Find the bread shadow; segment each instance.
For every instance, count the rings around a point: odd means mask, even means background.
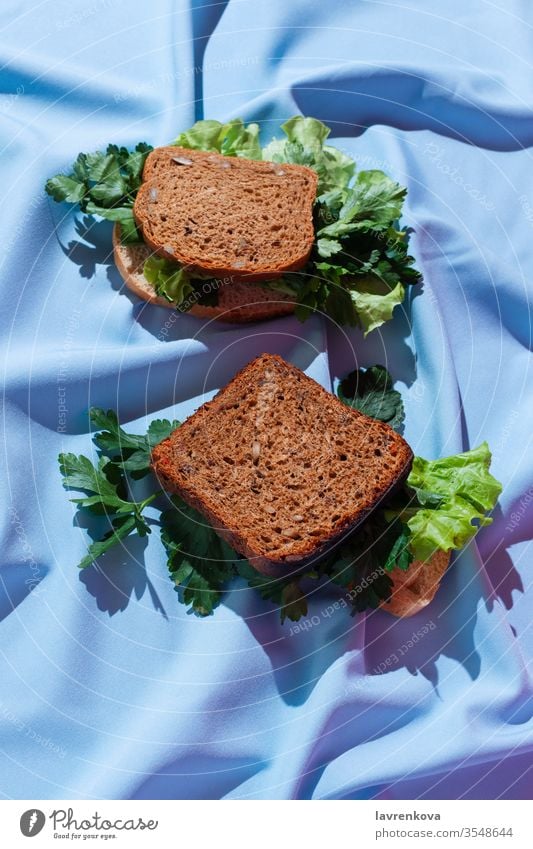
[[[506,610],[510,610],[513,606],[513,592],[524,593],[524,585],[520,574],[515,567],[507,549],[509,545],[532,540],[531,523],[524,521],[510,530],[506,530],[514,510],[514,506],[510,504],[508,515],[504,514],[499,503],[492,513],[493,524],[484,530],[479,543],[480,553],[484,562],[484,568],[493,589],[493,594],[488,600],[487,605],[490,612],[497,598],[501,601]]]
[[[472,682],[480,675],[481,657],[474,643],[474,631],[477,620],[476,608],[480,596],[473,592],[468,592],[455,600],[452,607],[445,609],[444,595],[441,591],[429,606],[413,617],[397,619],[379,610],[366,615],[365,663],[367,675],[384,675],[404,669],[414,676],[422,675],[438,693],[439,679],[438,660],[443,656],[453,659],[464,668]]]
[[[474,633],[480,601],[484,602],[487,612],[491,613],[498,598],[508,611],[513,605],[512,591],[524,592],[522,580],[501,542],[491,548],[492,554],[479,561],[471,573],[474,577],[458,586],[463,557],[470,557],[468,549],[462,551],[452,561],[431,604],[412,617],[398,619],[378,610],[367,615],[365,641],[365,662],[368,675],[382,675],[403,668],[415,676],[422,674],[438,692],[439,679],[437,661],[442,655],[462,665],[473,682],[480,675],[481,657],[476,647]],[[476,572],[480,562],[492,586],[487,592],[487,585]],[[481,532],[479,550],[484,551],[489,542]],[[499,506],[494,514],[497,520],[502,516]]]
[[[281,624],[279,607],[261,599],[259,593],[240,581],[224,599],[224,604],[242,618],[256,642],[268,657],[276,687],[280,697],[288,706],[300,706],[308,700],[317,684],[342,655],[353,648],[359,633],[359,623],[344,611],[337,611],[331,616],[323,615],[327,607],[339,597],[340,593],[326,585],[313,585],[308,597],[309,613],[298,622],[287,620]]]

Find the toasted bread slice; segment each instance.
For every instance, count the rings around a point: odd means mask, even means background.
[[[291,297],[282,293],[277,293],[259,285],[253,285],[237,279],[219,288],[219,300],[217,306],[203,306],[196,303],[187,313],[200,318],[215,319],[227,322],[242,323],[264,320],[291,314],[294,310],[295,304]],[[144,276],[143,269],[145,260],[153,253],[145,243],[122,245],[120,239],[120,225],[116,223],[113,232],[114,260],[119,271],[129,289],[142,299],[166,308],[175,309],[175,305],[164,298],[157,295],[153,287]]]
[[[437,550],[427,562],[418,561],[413,562],[406,571],[395,568],[390,575],[393,581],[392,595],[389,602],[384,602],[381,606],[387,612],[399,617],[408,617],[416,614],[432,601],[437,591],[443,576],[450,562],[450,553]]]
[[[148,246],[158,255],[177,261],[193,270],[205,271],[216,277],[237,275],[250,281],[269,279],[287,272],[301,269],[308,260],[314,240],[313,208],[317,187],[317,174],[306,166],[257,161],[171,146],[157,148],[148,156],[144,167],[143,180],[134,203],[134,216]]]
[[[312,562],[354,529],[408,474],[413,455],[405,440],[387,425],[351,409],[296,368],[275,355],[263,354],[247,366],[223,389],[153,450],[152,467],[166,491],[179,494],[189,505],[201,512],[216,531],[258,570],[268,575],[282,575]]]

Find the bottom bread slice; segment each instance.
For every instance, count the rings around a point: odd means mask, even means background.
[[[166,491],[179,494],[189,505],[198,510],[223,538],[261,572],[272,575],[286,574],[313,561],[354,529],[407,476],[413,455],[406,441],[387,425],[352,410],[298,369],[276,355],[264,354],[246,366],[230,383],[152,451],[153,469]]]
[[[253,285],[244,281],[235,280],[221,284],[217,306],[204,306],[196,303],[187,313],[197,317],[235,323],[245,323],[269,319],[294,313],[295,303],[291,297],[283,293],[279,293],[257,284]],[[157,294],[143,273],[144,262],[154,253],[145,243],[122,245],[120,238],[120,225],[116,224],[113,231],[114,261],[127,287],[139,297],[158,306],[175,310],[175,305]]]

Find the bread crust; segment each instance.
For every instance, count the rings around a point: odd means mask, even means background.
[[[246,323],[265,320],[292,314],[296,305],[290,296],[274,292],[262,287],[236,279],[219,289],[219,304],[215,306],[194,305],[186,314],[205,319],[214,319],[229,323]],[[176,306],[164,298],[157,295],[153,287],[146,279],[143,272],[144,261],[154,253],[145,243],[129,245],[122,245],[120,237],[120,224],[116,223],[113,230],[114,261],[127,287],[142,299],[155,305],[174,310]]]
[[[254,568],[266,575],[274,576],[285,575],[303,568],[332,548],[360,525],[381,500],[387,497],[396,486],[400,485],[409,472],[413,454],[407,443],[386,424],[369,418],[345,405],[322,387],[276,355],[265,354],[248,364],[211,401],[206,403],[175,432],[155,448],[152,454],[152,468],[166,491],[178,494],[192,507],[200,512],[224,540],[235,550],[249,559]],[[311,386],[318,405],[324,403],[336,406],[351,429],[350,419],[371,428],[375,437],[380,435],[391,441],[395,453],[389,458],[394,466],[394,474],[387,472],[387,485],[379,484],[366,499],[361,495],[360,504],[348,514],[340,517],[333,528],[322,525],[320,532],[291,544],[291,553],[270,555],[251,544],[250,538],[235,525],[234,517],[205,491],[199,493],[188,477],[176,464],[174,448],[178,439],[180,445],[194,445],[195,429],[202,428],[207,417],[213,416],[224,404],[230,390],[242,388],[259,378],[254,370],[266,364],[278,364],[284,369],[297,374],[305,386]]]
[[[381,606],[383,610],[397,617],[410,617],[424,609],[433,599],[449,564],[451,556],[449,552],[436,551],[428,561],[414,561],[405,572],[395,567],[390,574],[393,584],[391,599],[387,602],[383,602]]]

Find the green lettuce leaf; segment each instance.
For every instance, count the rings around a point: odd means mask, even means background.
[[[491,524],[492,519],[485,514],[493,509],[502,490],[502,486],[490,473],[491,454],[487,443],[483,442],[479,447],[457,455],[432,461],[415,457],[407,482],[421,507],[409,507],[405,512],[408,526],[411,532],[410,548],[416,558],[426,560],[438,549],[444,551],[461,548],[475,535],[479,526]]]
[[[255,123],[245,125],[242,119],[238,118],[224,124],[214,120],[202,120],[195,123],[192,128],[180,134],[173,143],[178,146],[200,150],[217,152],[227,156],[236,156],[259,160],[263,157],[259,140],[259,125]]]
[[[405,290],[400,282],[390,291],[379,279],[369,277],[351,285],[349,291],[365,336],[373,330],[392,318],[394,308],[403,302]]]
[[[355,161],[334,147],[324,144],[330,132],[330,128],[315,118],[299,116],[295,116],[280,126],[287,139],[274,139],[262,150],[263,159],[273,161],[307,165],[317,171],[319,178],[318,195],[333,189],[347,186],[355,172]]]
[[[148,282],[154,287],[156,294],[179,306],[193,293],[194,289],[190,276],[183,266],[153,254],[144,262],[143,272]]]

